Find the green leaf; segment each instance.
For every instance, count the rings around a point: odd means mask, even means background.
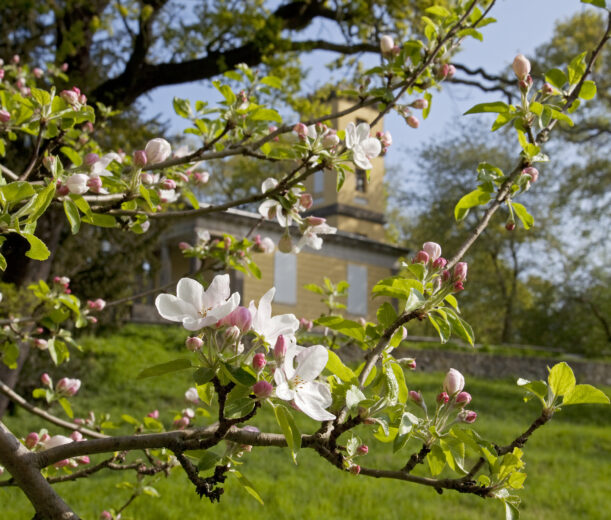
[[[531,215],[529,213],[523,205],[518,203],[512,202],[511,204],[513,209],[527,231],[534,223],[534,217]]]
[[[260,496],[251,483],[247,478],[242,475],[239,471],[235,470],[231,470],[231,474],[236,478],[239,484],[243,487],[245,491],[258,501],[262,506],[264,503]]]
[[[393,306],[389,303],[385,302],[379,308],[377,312],[377,319],[380,325],[384,328],[388,328],[397,318],[397,314]]]
[[[295,464],[297,464],[296,456],[301,446],[301,440],[298,430],[296,433],[292,427],[295,423],[291,421],[292,417],[289,411],[283,406],[281,405],[274,408],[275,417],[284,435],[288,447],[291,452]],[[297,435],[300,438],[297,440]]]
[[[89,224],[100,227],[111,228],[116,227],[116,221],[115,217],[111,215],[103,214],[91,213],[91,216],[85,215],[82,217],[82,221]]]
[[[479,41],[483,41],[483,34],[473,28],[467,28],[460,30],[457,34],[457,36],[461,38],[468,36],[470,36]]]
[[[586,67],[584,61],[587,51],[584,52],[576,56],[571,61],[568,66],[568,80],[570,85],[574,85],[577,84],[585,72]]]
[[[79,211],[75,203],[69,198],[64,198],[63,205],[66,216],[70,224],[72,234],[77,234],[80,228],[81,220]]]
[[[441,316],[432,313],[432,312],[428,314],[429,320],[437,331],[439,336],[442,343],[446,343],[450,337],[452,329],[449,322]]]
[[[406,302],[404,312],[406,313],[411,312],[419,308],[425,303],[426,299],[417,289],[413,289],[408,298]]]
[[[495,131],[497,130],[517,117],[517,112],[508,112],[506,113],[500,113],[495,121],[492,126],[491,131]]]
[[[587,80],[582,85],[579,93],[579,97],[585,100],[589,100],[594,98],[596,94],[597,90],[596,85],[593,81]]]
[[[387,296],[393,298],[400,298],[407,299],[411,293],[412,289],[416,289],[422,293],[423,287],[420,281],[412,279],[407,279],[400,276],[396,276],[387,278],[380,281],[373,287],[372,292],[373,296]]]
[[[337,354],[332,351],[328,351],[329,357],[325,368],[345,382],[356,382],[357,380],[356,376],[352,370],[344,364]]]
[[[223,458],[217,454],[213,451],[203,450],[198,462],[197,466],[199,471],[205,471],[217,465],[217,463]]]
[[[471,326],[457,314],[454,310],[449,308],[445,308],[448,320],[451,326],[452,332],[467,342],[472,346],[474,346],[474,334]]]
[[[192,115],[192,111],[190,103],[188,100],[179,98],[174,96],[173,101],[173,107],[175,112],[178,116],[189,119]]]
[[[261,79],[261,83],[276,89],[282,89],[283,85],[282,80],[279,78],[275,76],[266,76]]]
[[[463,220],[467,215],[470,209],[479,205],[486,205],[490,200],[491,194],[479,187],[477,189],[467,194],[461,198],[455,207],[454,211],[455,219],[458,221]]]
[[[403,404],[407,401],[408,395],[408,389],[406,384],[403,370],[401,366],[396,362],[391,363],[391,368],[395,376],[398,386],[398,399],[399,403]]]
[[[543,381],[534,381],[532,382],[522,378],[517,379],[517,385],[527,390],[539,398],[539,399],[545,407],[545,399],[548,392],[548,388],[547,384]]]
[[[255,376],[241,367],[235,367],[228,364],[223,363],[221,366],[224,372],[230,380],[237,384],[249,387],[255,384],[257,380]]]
[[[432,446],[430,453],[426,457],[432,476],[436,476],[439,475],[445,466],[446,462],[446,458],[442,449],[436,444]]]
[[[164,363],[154,365],[143,370],[137,375],[136,379],[142,379],[150,377],[153,377],[173,372],[187,369],[192,367],[191,360],[184,358],[180,358]]]
[[[142,489],[143,493],[147,495],[155,498],[159,498],[160,496],[159,492],[153,487],[151,486],[144,486]]]
[[[606,0],[581,0],[581,3],[590,4],[594,6],[602,8],[606,8]]]
[[[557,68],[553,68],[546,73],[545,76],[546,81],[555,87],[561,90],[568,80],[565,73],[561,70]]]
[[[356,385],[352,385],[346,392],[346,407],[350,410],[354,409],[361,402],[367,398],[360,389]]]
[[[278,112],[273,109],[263,108],[259,108],[250,115],[250,120],[261,121],[272,121],[280,123],[282,122],[282,118]]]
[[[237,99],[235,95],[231,89],[228,85],[222,85],[217,79],[212,83],[223,96],[225,100],[228,105],[232,105]]]
[[[26,233],[20,233],[30,244],[30,249],[24,254],[28,257],[37,260],[45,260],[50,256],[50,252],[44,243],[39,238],[32,234]]]
[[[199,367],[193,374],[193,378],[195,382],[199,385],[203,385],[212,380],[215,374],[215,370],[207,367]]]
[[[441,6],[436,5],[425,9],[426,13],[430,14],[444,18],[450,16],[451,14],[447,9]]]
[[[474,106],[463,114],[464,115],[480,113],[506,113],[510,111],[510,107],[507,103],[496,101],[497,102],[482,103]]]
[[[0,191],[7,203],[12,203],[17,202],[26,198],[33,196],[35,192],[32,186],[29,182],[17,181],[0,187]]]
[[[60,148],[60,151],[69,159],[72,164],[76,167],[80,166],[82,163],[82,159],[80,155],[73,149],[69,147],[65,146],[64,146]]]
[[[505,508],[506,520],[519,520],[520,515],[518,510],[516,506],[506,501],[505,502]]]
[[[551,389],[555,396],[563,396],[569,394],[575,388],[576,382],[575,377],[572,370],[566,362],[561,362],[552,367],[548,376],[548,381]]]
[[[427,107],[422,111],[422,115],[423,119],[427,119],[430,113],[432,105],[432,95],[428,91],[424,93],[424,98],[427,102]]]
[[[579,404],[609,404],[610,401],[606,394],[600,390],[588,384],[581,384],[575,386],[571,391],[565,394],[561,406]]]
[[[355,339],[360,342],[363,342],[365,337],[365,332],[363,327],[357,322],[345,319],[340,316],[324,316],[317,319],[316,324],[326,327],[328,327],[342,334]]]
[[[62,407],[64,411],[68,416],[71,420],[74,416],[70,403],[67,399],[63,397],[59,399],[59,403]]]

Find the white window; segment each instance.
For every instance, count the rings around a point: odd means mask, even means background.
[[[324,191],[324,172],[320,170],[319,170],[315,172],[314,177],[314,193],[320,193]]]
[[[367,315],[367,301],[368,297],[367,290],[367,266],[348,264],[347,276],[347,280],[349,284],[347,307],[348,312],[358,315],[363,316]]]
[[[297,270],[296,255],[276,252],[274,259],[274,283],[276,290],[274,301],[277,303],[289,304],[293,305],[297,303]]]

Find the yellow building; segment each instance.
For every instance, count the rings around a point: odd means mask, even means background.
[[[262,278],[258,279],[235,272],[231,273],[233,290],[239,291],[244,305],[253,300],[258,300],[270,287],[275,286],[274,313],[294,313],[299,318],[315,319],[327,310],[319,295],[308,291],[303,286],[312,283],[321,285],[326,276],[334,283],[345,280],[350,284],[346,301],[346,317],[353,319],[364,317],[374,320],[376,309],[381,302],[371,302],[371,288],[380,280],[396,272],[398,258],[407,254],[407,250],[385,243],[384,218],[385,201],[384,182],[384,158],[379,157],[371,160],[373,166],[368,181],[366,171],[359,170],[348,176],[340,192],[336,192],[336,175],[331,172],[318,172],[306,181],[306,190],[314,197],[314,204],[308,213],[326,218],[330,225],[338,228],[337,234],[323,236],[324,242],[321,250],[304,249],[298,254],[285,254],[277,251],[273,254],[259,254],[254,257],[262,272]],[[163,234],[160,250],[162,268],[155,278],[161,286],[176,280],[186,273],[196,271],[196,264],[183,257],[177,246],[180,241],[195,243],[195,228],[207,229],[213,237],[228,233],[239,239],[247,235],[260,219],[259,214],[238,210],[230,210],[224,213],[178,223]],[[147,303],[134,305],[134,320],[155,321],[157,315],[150,299]],[[276,222],[263,222],[255,231],[262,236],[269,236],[277,245],[283,231]],[[355,118],[346,116],[339,119],[337,129],[344,129],[349,122],[371,121],[377,115],[374,110],[363,108]],[[346,101],[335,99],[331,101],[333,110],[341,110]],[[382,130],[381,122],[371,132]],[[295,229],[294,233],[296,240],[300,233]]]

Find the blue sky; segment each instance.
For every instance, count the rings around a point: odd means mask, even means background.
[[[532,54],[536,47],[550,38],[556,20],[565,18],[586,7],[577,0],[499,0],[491,13],[499,22],[483,28],[484,43],[470,38],[464,42],[461,52],[455,60],[472,68],[482,67],[492,73],[507,70],[517,53]],[[489,96],[474,88],[452,87],[434,93],[433,105],[429,118],[421,123],[418,130],[409,129],[398,116],[389,116],[386,121],[386,127],[395,136],[393,145],[387,157],[390,163],[403,162],[413,149],[439,135],[471,106],[487,99],[498,98],[495,94]],[[212,101],[217,98],[215,90],[207,86],[204,82],[158,88],[147,98],[142,98],[146,115],[150,117],[160,115],[162,119],[170,120],[171,133],[179,133],[188,126],[187,122],[174,114],[172,107],[172,98],[176,96],[194,101],[199,99]],[[304,58],[304,65],[310,68],[312,78],[328,76],[328,70],[321,66],[320,54]],[[331,57],[330,53],[321,53],[326,62]],[[315,78],[309,83],[315,86]]]

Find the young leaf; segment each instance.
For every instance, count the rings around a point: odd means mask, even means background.
[[[70,224],[72,234],[77,234],[80,228],[81,219],[80,218],[80,214],[74,202],[69,198],[64,198],[63,205],[66,216]]]
[[[455,219],[458,221],[463,220],[468,215],[469,209],[479,205],[487,204],[490,200],[491,194],[480,187],[462,197],[456,205],[454,211]]]
[[[257,491],[254,488],[251,482],[238,471],[234,469],[235,470],[231,470],[231,474],[236,478],[239,483],[244,489],[250,495],[262,505],[264,505],[264,503]]]
[[[66,398],[61,398],[60,397],[59,402],[62,407],[64,411],[68,416],[71,420],[74,416],[71,406],[69,402]]]
[[[325,368],[345,382],[356,382],[357,380],[356,376],[352,370],[343,363],[339,357],[332,351],[328,352],[329,357]]]
[[[571,393],[575,387],[576,381],[572,370],[566,362],[561,362],[552,367],[548,376],[548,381],[552,391],[555,396],[563,396]]]
[[[510,106],[503,102],[498,101],[494,102],[477,104],[463,114],[464,115],[480,113],[506,113],[510,111]]]
[[[609,404],[610,401],[606,394],[600,390],[588,384],[581,384],[575,386],[571,391],[564,395],[564,398],[562,402],[562,406],[578,404]]]
[[[534,223],[534,218],[521,203],[512,202],[513,209],[527,231]]]
[[[39,238],[32,234],[28,233],[22,233],[21,235],[28,241],[30,245],[30,249],[25,253],[27,257],[37,260],[45,260],[50,256],[50,252],[44,243]]]

